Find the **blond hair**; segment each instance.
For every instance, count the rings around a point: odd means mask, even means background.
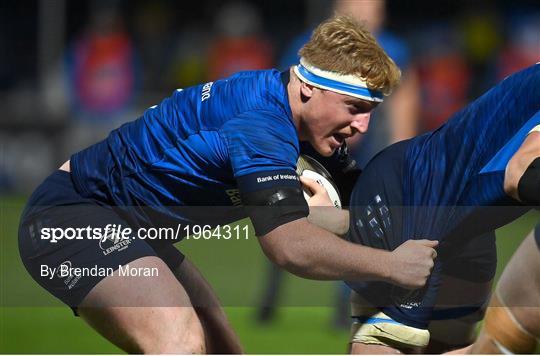
[[[362,78],[370,89],[381,91],[387,96],[399,82],[402,73],[394,62],[379,45],[371,33],[361,24],[348,16],[342,15],[337,15],[320,24],[313,32],[311,38],[299,51],[299,55],[310,64],[324,70],[346,75],[354,75]]]

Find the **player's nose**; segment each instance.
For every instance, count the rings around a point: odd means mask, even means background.
[[[356,115],[350,126],[359,133],[364,134],[368,131],[371,113],[361,113],[363,114]]]

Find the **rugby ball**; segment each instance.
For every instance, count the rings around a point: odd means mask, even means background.
[[[297,163],[297,167],[296,171],[298,175],[314,180],[325,188],[331,200],[336,208],[341,208],[342,206],[339,191],[330,174],[324,167],[323,165],[313,158],[307,155],[300,155]],[[311,195],[311,192],[304,188],[304,196],[307,201]]]

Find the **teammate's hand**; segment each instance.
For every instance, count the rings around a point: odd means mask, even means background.
[[[392,282],[408,289],[417,289],[424,286],[432,270],[437,253],[435,249],[439,241],[422,239],[424,240],[409,240],[400,245],[391,253],[390,276]]]
[[[309,198],[306,198],[307,202],[310,207],[320,207],[329,206],[334,207],[334,204],[330,198],[326,189],[320,184],[315,180],[300,176],[300,180],[303,185],[304,191],[308,190],[307,191]]]

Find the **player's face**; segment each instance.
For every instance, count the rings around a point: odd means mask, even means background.
[[[303,117],[303,135],[302,139],[309,141],[316,150],[323,156],[329,156],[344,143],[345,139],[353,136],[358,133],[366,133],[368,129],[371,112],[377,104],[360,99],[326,90],[321,90],[317,88],[307,88],[311,90],[309,99],[305,103],[305,109]]]

